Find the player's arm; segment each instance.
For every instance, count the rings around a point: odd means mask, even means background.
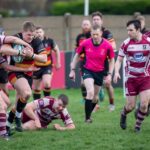
[[[64,127],[58,124],[55,124],[53,125],[55,129],[60,131],[71,130],[75,129],[75,127],[74,123],[70,123],[72,124],[69,124]]]
[[[44,46],[42,42],[39,38],[35,38],[37,39],[34,39],[34,42],[32,48],[33,46],[34,52],[34,54],[33,52],[31,56],[30,54],[30,56],[32,59],[41,63],[46,63],[47,61],[47,56],[46,52],[44,48]]]
[[[47,56],[44,52],[42,53],[37,54],[33,53],[31,57],[31,58],[35,60],[36,61],[44,63],[48,62],[47,61]]]
[[[11,47],[11,45],[7,44],[3,44],[5,45],[2,45],[0,49],[0,53],[1,53],[5,55],[18,55],[19,53],[20,52],[16,50]]]
[[[18,72],[16,71],[22,72],[35,71],[39,70],[39,68],[32,67],[28,68],[22,68],[10,65],[6,62],[5,62],[1,64],[1,68],[2,66],[5,70],[10,71],[15,71]]]
[[[114,83],[117,83],[118,79],[120,79],[121,78],[119,73],[119,69],[120,70],[123,59],[123,57],[119,56],[118,56],[115,64],[115,68],[114,79],[113,78]]]
[[[80,54],[76,53],[75,56],[74,56],[72,61],[70,65],[70,69],[69,78],[75,81],[75,70],[77,63],[79,60],[79,55]]]
[[[60,58],[60,51],[58,45],[56,44],[54,48],[55,53],[56,57],[56,69],[59,69],[61,67]]]
[[[38,109],[38,101],[36,100],[27,104],[24,110],[27,116],[28,116],[33,120],[35,121],[35,124],[37,128],[41,128],[41,124],[39,119],[35,113],[34,111],[37,109]]]
[[[79,60],[79,54],[77,53],[76,52],[75,56],[74,56],[72,61],[70,65],[70,70],[75,70],[77,64]]]
[[[23,45],[24,45],[24,46],[29,48],[32,49],[32,47],[27,43],[21,39],[17,37],[13,36],[6,36],[4,40],[5,45],[6,44],[11,44],[9,43],[13,44],[12,43]]]
[[[111,76],[113,73],[115,63],[115,59],[113,58],[112,57],[109,61],[109,71],[108,71]]]

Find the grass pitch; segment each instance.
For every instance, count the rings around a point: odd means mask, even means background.
[[[123,97],[122,89],[115,89],[115,100],[116,108],[114,112],[109,112],[108,107],[108,97],[105,91],[105,100],[100,103],[100,110],[92,114],[93,122],[92,124],[88,124],[84,123],[84,106],[81,101],[82,100],[80,89],[68,89],[64,90],[56,90],[52,91],[52,96],[56,96],[61,93],[67,94],[70,99],[70,103],[68,109],[77,128],[73,131],[57,131],[53,130],[52,124],[57,122],[62,124],[60,120],[54,121],[49,125],[48,129],[37,131],[26,131],[22,133],[16,132],[13,136],[10,141],[6,141],[0,140],[0,150],[100,150],[150,150],[150,141],[149,143],[150,136],[150,120],[148,116],[145,120],[143,124],[141,133],[134,133],[133,129],[135,123],[134,114],[132,113],[128,115],[127,129],[125,130],[120,129],[119,123],[120,117],[120,112],[125,102],[125,98],[124,100]],[[15,98],[15,94],[14,91],[11,91],[10,98],[12,102]]]

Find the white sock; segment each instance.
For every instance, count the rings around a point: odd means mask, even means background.
[[[20,113],[16,111],[15,115],[16,115],[17,118],[21,118],[22,113]]]

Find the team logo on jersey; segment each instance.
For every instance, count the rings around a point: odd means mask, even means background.
[[[43,100],[39,100],[39,104],[41,108],[42,107],[44,106],[44,101]]]
[[[143,53],[135,53],[134,56],[134,60],[138,62],[142,61],[143,57]]]
[[[146,45],[143,45],[143,49],[146,49]]]
[[[45,112],[47,114],[52,114],[52,111],[48,108],[46,108],[41,110],[43,111],[41,112]]]

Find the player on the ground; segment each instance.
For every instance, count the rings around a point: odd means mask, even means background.
[[[56,130],[64,131],[65,130],[70,130],[75,129],[75,126],[70,116],[66,107],[68,104],[68,98],[66,95],[62,94],[60,94],[56,100],[54,97],[48,96],[35,100],[34,101],[27,104],[23,112],[22,117],[22,126],[24,130],[34,130],[43,128],[47,128],[47,127],[53,120],[57,119],[61,119],[65,125],[66,126],[62,126],[58,124],[55,124],[53,125]]]

